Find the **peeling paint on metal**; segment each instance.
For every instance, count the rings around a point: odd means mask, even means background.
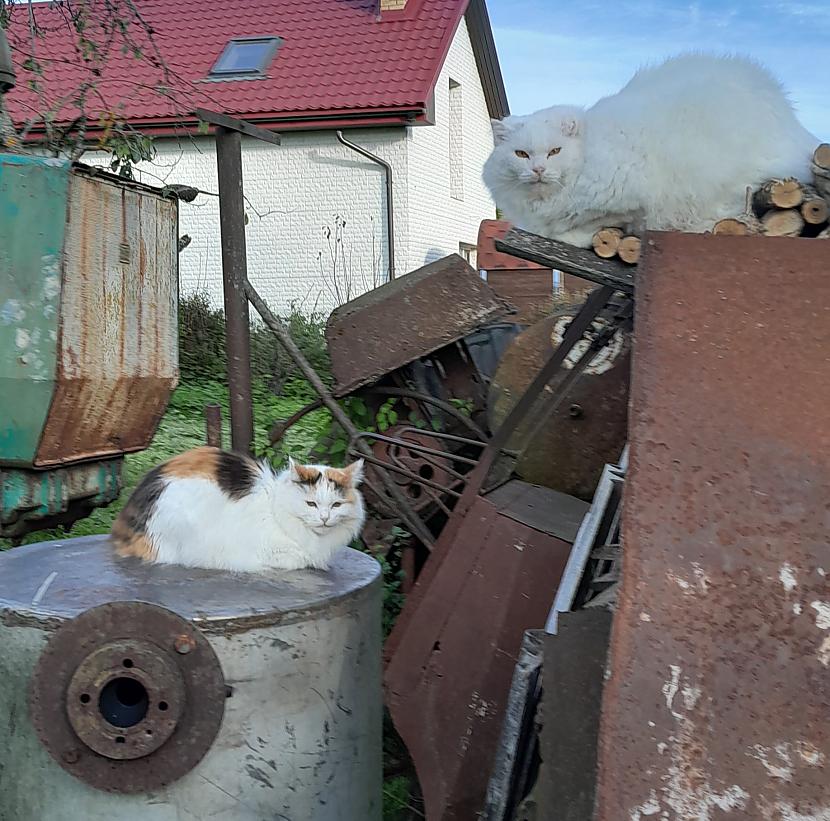
[[[827,368],[830,345],[830,249],[806,241],[654,234],[639,270],[629,433],[631,448],[623,521],[625,558],[603,701],[596,821],[727,821],[830,821],[826,770],[830,759],[830,640],[830,598],[827,593],[827,500],[830,496],[830,380],[818,378]],[[787,301],[780,300],[781,276],[792,284]],[[771,355],[771,350],[798,350],[796,359]]]
[[[120,186],[105,178],[74,174],[70,184],[67,235],[64,257],[56,389],[35,462],[40,466],[143,449],[150,443],[177,378],[177,223],[175,202],[144,189]],[[44,257],[44,290],[55,290],[56,260]],[[128,255],[119,254],[124,245],[134,251]]]
[[[788,562],[782,564],[779,573],[779,578],[787,593],[792,592],[797,586],[797,580],[794,569],[792,567]]]
[[[816,611],[815,622],[816,620],[816,626],[821,630],[830,630],[830,603],[821,601],[815,601],[810,604],[811,608]]]

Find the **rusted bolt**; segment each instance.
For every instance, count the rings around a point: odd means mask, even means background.
[[[187,635],[183,634],[176,638],[174,645],[176,651],[180,654],[187,654],[196,647],[195,639]]]
[[[571,418],[576,419],[582,418],[583,414],[583,408],[578,404],[575,403],[570,405],[569,410],[569,414]]]
[[[69,748],[62,753],[62,759],[65,763],[70,764],[74,764],[78,762],[80,758],[80,751],[75,748]]]

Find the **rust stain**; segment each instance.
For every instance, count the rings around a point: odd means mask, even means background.
[[[388,283],[342,306],[333,312],[327,325],[326,334],[336,385],[336,395],[341,396],[384,375],[466,336],[485,324],[512,312],[512,307],[500,298],[459,255],[451,255]]]
[[[385,678],[387,701],[392,717],[415,763],[429,818],[445,821],[471,821],[481,810],[502,724],[504,710],[524,630],[543,625],[570,552],[570,543],[511,518],[511,509],[500,508],[491,498],[476,498],[466,516],[456,518],[442,532],[385,648],[388,660]],[[550,503],[542,507],[539,518],[557,519],[557,513]]]
[[[623,525],[625,547],[620,602],[612,635],[611,674],[604,693],[597,821],[697,820],[816,821],[830,817],[828,774],[830,766],[830,552],[827,527],[830,492],[830,277],[830,249],[809,240],[652,234],[638,276],[630,439],[631,447]]]
[[[175,245],[169,240],[173,231],[159,231],[152,218],[175,222],[175,207],[165,202],[143,211],[144,221],[140,219],[140,203],[145,199],[160,200],[156,194],[140,189],[123,189],[101,179],[73,176],[64,264],[56,389],[35,462],[43,466],[143,449],[149,444],[177,380],[176,335],[177,258]],[[117,246],[121,243],[144,250],[121,258]],[[140,336],[152,328],[157,348],[141,344]]]

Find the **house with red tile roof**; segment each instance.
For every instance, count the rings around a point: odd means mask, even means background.
[[[495,207],[481,180],[481,169],[492,147],[491,119],[508,115],[508,105],[484,0],[178,0],[136,0],[142,17],[153,32],[153,47],[165,68],[162,82],[158,59],[135,60],[122,53],[112,54],[96,86],[100,99],[117,100],[116,115],[154,139],[157,157],[138,166],[136,177],[152,184],[185,183],[207,192],[180,208],[180,231],[192,239],[180,256],[181,291],[204,290],[221,306],[221,260],[218,213],[216,161],[213,136],[202,128],[195,110],[204,107],[281,133],[281,146],[243,137],[249,277],[276,310],[325,311],[387,280],[391,269],[400,275],[452,252],[473,257],[481,220],[495,217]],[[60,2],[33,6],[44,43],[44,70],[52,100],[71,100],[83,66],[67,37],[59,33]],[[38,102],[27,83],[20,83],[5,101],[16,121],[24,121]],[[77,112],[59,103],[53,110],[56,121],[70,121]],[[101,126],[97,117],[89,117],[87,137],[93,140]],[[391,171],[391,209],[387,208],[387,168]]]

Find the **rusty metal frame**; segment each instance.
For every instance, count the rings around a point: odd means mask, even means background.
[[[217,160],[226,338],[227,374],[230,395],[231,417],[231,438],[233,449],[239,452],[250,453],[253,442],[253,413],[250,347],[250,319],[244,284],[247,280],[247,252],[245,232],[245,206],[242,163],[242,134],[275,145],[280,145],[280,135],[226,115],[197,108],[195,113],[200,120],[214,126]]]

